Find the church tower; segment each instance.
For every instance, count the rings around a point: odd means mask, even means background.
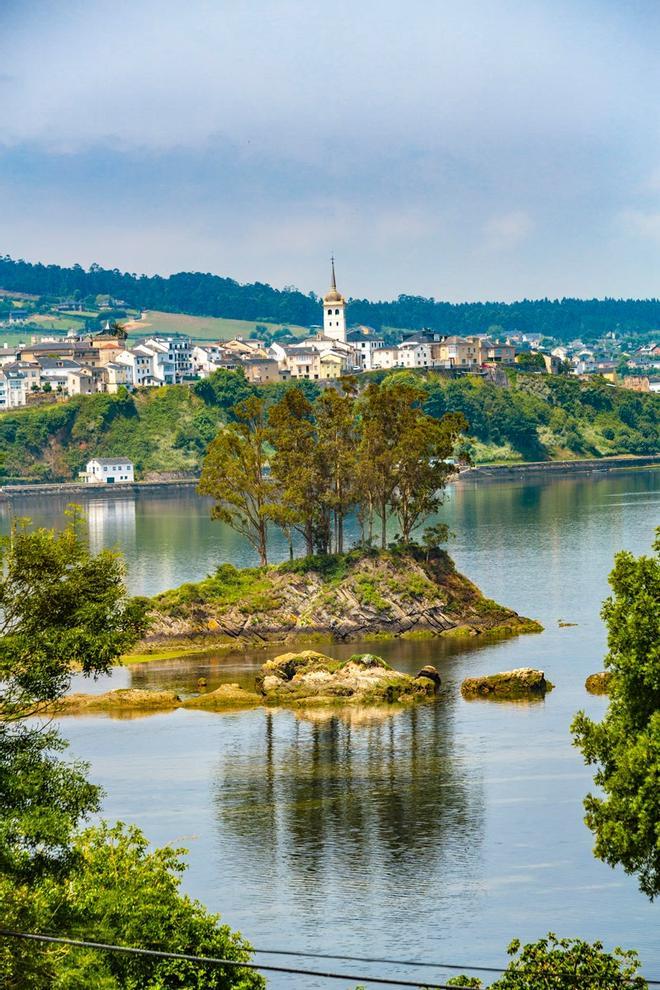
[[[346,342],[346,327],[345,310],[346,302],[343,296],[337,291],[334,262],[334,256],[331,260],[332,269],[331,287],[323,300],[323,334],[327,337]]]

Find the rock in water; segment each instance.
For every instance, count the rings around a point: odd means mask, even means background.
[[[307,705],[359,703],[368,704],[407,702],[433,697],[439,682],[439,676],[435,668],[429,667],[426,674],[414,678],[394,670],[381,658],[371,654],[357,654],[344,661],[336,660],[314,651],[308,650],[301,653],[287,653],[266,662],[256,682],[266,704],[285,705]]]
[[[509,671],[464,679],[461,688],[461,693],[465,698],[488,697],[499,699],[515,699],[529,697],[543,697],[547,691],[552,689],[554,685],[546,679],[543,671],[532,668],[520,668]]]
[[[438,670],[432,665],[428,664],[421,668],[417,675],[417,679],[422,678],[426,678],[432,681],[435,685],[437,690],[441,685],[441,680]]]
[[[588,676],[585,682],[585,687],[588,692],[597,695],[607,695],[609,692],[609,687],[611,679],[611,673],[606,671],[601,671]]]

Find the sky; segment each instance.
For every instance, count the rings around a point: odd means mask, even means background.
[[[405,292],[454,301],[574,296],[660,296],[660,2],[647,0],[225,0],[0,0],[0,253],[47,263],[99,265],[135,272],[209,271],[237,279],[323,292],[329,283],[329,256],[336,254],[338,286],[346,296],[389,299]]]

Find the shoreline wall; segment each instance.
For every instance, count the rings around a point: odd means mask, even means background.
[[[510,478],[540,476],[551,474],[570,476],[576,474],[604,473],[616,470],[660,466],[660,454],[643,456],[618,456],[566,461],[554,461],[524,462],[508,464],[489,464],[477,465],[460,472],[459,481],[505,480]]]
[[[564,461],[526,462],[507,464],[479,465],[463,470],[455,481],[459,483],[493,480],[505,480],[521,477],[543,476],[549,474],[569,476],[576,474],[603,473],[615,470],[660,466],[660,454],[644,456],[618,456],[606,458]],[[76,496],[101,497],[112,497],[143,493],[155,493],[179,489],[187,490],[197,486],[198,477],[180,477],[175,479],[142,481],[121,484],[87,484],[73,482],[5,485],[0,488],[0,499],[11,499],[16,497],[71,494]]]

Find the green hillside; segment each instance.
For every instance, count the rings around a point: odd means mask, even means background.
[[[188,334],[196,341],[204,341],[229,340],[239,336],[246,338],[256,329],[257,325],[267,327],[271,333],[285,328],[297,337],[309,334],[309,328],[293,325],[276,324],[263,321],[254,321],[214,317],[192,316],[181,313],[172,313],[157,311],[146,311],[142,319],[128,324],[129,336],[133,338],[156,333],[171,333],[178,332]]]
[[[15,478],[43,481],[73,480],[91,456],[125,455],[133,460],[140,477],[147,472],[198,471],[206,447],[236,401],[256,392],[274,403],[291,384],[277,384],[258,390],[246,382],[242,373],[221,371],[192,387],[180,386],[141,390],[131,395],[75,397],[57,405],[0,413],[0,453],[5,481]],[[622,454],[645,455],[659,453],[660,397],[612,387],[599,378],[585,383],[569,377],[511,373],[510,388],[503,388],[473,376],[452,380],[433,373],[422,379],[427,395],[425,408],[437,418],[450,411],[462,411],[470,424],[469,437],[462,443],[462,451],[478,462],[583,458]],[[319,386],[304,381],[304,389],[313,398]]]

